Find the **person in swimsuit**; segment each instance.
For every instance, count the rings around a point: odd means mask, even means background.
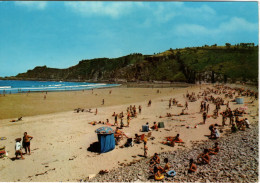
[[[164,161],[166,163],[163,169],[161,166],[156,167],[159,169],[159,171],[160,169],[162,173],[165,173],[169,171],[171,166],[170,166],[168,158],[165,158]]]
[[[24,132],[23,143],[23,147],[25,148],[25,152],[27,155],[27,149],[29,153],[29,156],[31,154],[30,149],[30,140],[34,139],[33,138],[33,137],[28,135],[27,132]]]
[[[202,116],[203,116],[203,123],[205,124],[207,116],[207,113],[205,111]]]
[[[197,162],[203,164],[209,164],[210,159],[209,154],[209,150],[208,149],[204,149],[204,152],[197,157]]]
[[[144,157],[147,158],[147,150],[148,152],[147,142],[144,141]]]
[[[218,142],[216,142],[214,147],[211,149],[209,149],[209,155],[214,155],[218,154],[218,153],[220,149],[218,145]]]
[[[160,159],[157,153],[156,152],[152,158],[151,157],[150,163],[150,167],[151,167],[157,164],[160,164]]]
[[[195,164],[193,159],[190,159],[190,162],[188,172],[189,173],[195,172],[197,169],[197,168],[196,164]]]

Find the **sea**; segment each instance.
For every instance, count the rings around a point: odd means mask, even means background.
[[[103,88],[119,86],[121,84],[114,84],[98,83],[78,82],[74,82],[54,81],[37,81],[17,80],[0,80],[0,94],[20,93],[29,92],[34,92],[51,91],[49,92],[56,91],[70,91],[85,90],[89,90],[99,88]]]

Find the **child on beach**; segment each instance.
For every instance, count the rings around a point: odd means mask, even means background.
[[[23,154],[21,149],[22,149],[21,143],[19,142],[21,142],[21,138],[14,139],[16,140],[15,149],[16,160],[17,158],[18,160],[18,155],[20,155],[22,159],[24,159]]]

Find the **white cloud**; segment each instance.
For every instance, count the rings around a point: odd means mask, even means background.
[[[46,8],[47,4],[47,2],[41,1],[17,1],[16,0],[15,5],[27,7],[31,9],[45,10],[44,9]]]
[[[150,3],[145,3],[146,6],[143,6],[143,10],[146,11],[148,10],[149,14],[146,18],[144,22],[144,25],[150,26],[152,22],[161,23],[166,23],[169,21],[174,19],[178,19],[178,17],[184,17],[188,19],[194,19],[211,20],[213,16],[215,18],[216,14],[215,10],[210,7],[206,5],[203,5],[199,7],[192,7],[188,6],[183,2],[154,2]]]
[[[200,34],[209,34],[210,30],[203,26],[195,24],[182,24],[180,25],[179,25],[174,28],[174,32],[181,36],[192,36]]]
[[[109,16],[113,18],[119,17],[119,16],[130,13],[134,7],[141,7],[145,5],[141,2],[103,2],[99,1],[97,2],[65,2],[65,6],[66,6],[72,9],[74,12],[79,13],[85,16],[90,16],[94,15],[103,16]]]
[[[227,31],[233,31],[240,30],[251,31],[249,32],[253,31],[257,31],[258,29],[258,25],[257,23],[253,23],[249,22],[242,18],[236,17],[232,17],[230,20],[230,21],[222,23],[219,28],[219,29]]]
[[[221,23],[218,27],[214,28],[207,28],[206,26],[195,24],[184,24],[178,25],[174,27],[173,32],[174,32],[181,36],[194,36],[199,35],[212,36],[212,35],[216,36],[222,34],[233,33],[243,31],[249,32],[258,31],[258,24],[249,22],[246,20],[242,18],[234,17],[232,17],[229,21]]]

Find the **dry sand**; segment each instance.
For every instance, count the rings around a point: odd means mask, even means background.
[[[148,155],[152,156],[155,152],[170,151],[185,147],[178,146],[172,147],[161,144],[165,136],[175,136],[178,132],[185,143],[186,147],[190,147],[190,140],[204,140],[208,138],[203,135],[209,134],[208,128],[210,124],[221,123],[221,116],[217,119],[210,118],[205,125],[199,125],[198,128],[186,128],[186,126],[193,127],[202,121],[202,115],[199,111],[200,100],[189,104],[189,108],[188,112],[192,114],[185,116],[170,118],[159,118],[160,115],[166,116],[166,112],[177,114],[181,112],[182,108],[174,106],[170,110],[168,107],[168,100],[174,97],[184,105],[185,101],[183,97],[188,88],[181,88],[177,89],[167,88],[160,89],[163,93],[157,94],[156,89],[138,88],[112,88],[112,94],[108,94],[110,89],[93,90],[95,94],[91,94],[91,91],[52,93],[47,93],[47,99],[43,101],[43,94],[39,93],[23,94],[12,95],[0,98],[1,103],[1,115],[3,114],[5,119],[0,120],[1,130],[1,136],[7,137],[7,140],[0,141],[0,145],[5,145],[10,158],[14,157],[14,147],[15,143],[14,139],[23,136],[23,132],[27,131],[29,135],[34,137],[31,143],[32,155],[25,155],[25,160],[17,160],[13,161],[7,158],[1,159],[0,172],[0,181],[77,181],[86,177],[91,174],[96,174],[102,169],[110,169],[118,166],[119,163],[125,163],[142,158],[137,155],[143,154],[143,144],[135,144],[133,147],[120,149],[117,145],[116,149],[108,153],[100,154],[87,151],[87,149],[92,143],[97,141],[97,135],[94,130],[104,125],[93,126],[87,123],[93,121],[104,121],[108,118],[111,122],[115,122],[111,114],[115,111],[117,113],[126,112],[126,108],[130,105],[142,105],[142,114],[139,114],[137,118],[131,120],[130,127],[122,130],[130,137],[134,137],[135,133],[143,134],[139,131],[145,122],[163,121],[166,126],[158,131],[153,131],[151,135],[155,137],[154,141],[148,140]],[[72,110],[77,107],[88,108],[96,106],[98,109],[98,114],[84,112],[82,113],[76,113]],[[258,111],[258,100],[246,112],[253,111],[250,113],[256,115]],[[22,121],[14,123],[9,122],[11,117],[18,117],[25,116]],[[188,87],[189,92],[200,92],[200,87]],[[152,107],[147,107],[148,99],[152,99]],[[210,103],[210,110],[209,114],[212,114],[214,106]],[[230,103],[232,108],[243,106]],[[103,97],[105,100],[105,106],[101,105]],[[253,121],[252,117],[249,117],[250,122]],[[177,120],[184,119],[183,123]],[[14,113],[10,112],[11,106]],[[246,97],[245,102],[250,101]],[[5,102],[5,109],[2,105]],[[258,116],[254,120],[258,121]],[[123,140],[120,145],[125,143]],[[51,112],[57,113],[45,114]],[[37,114],[43,115],[31,116]]]

